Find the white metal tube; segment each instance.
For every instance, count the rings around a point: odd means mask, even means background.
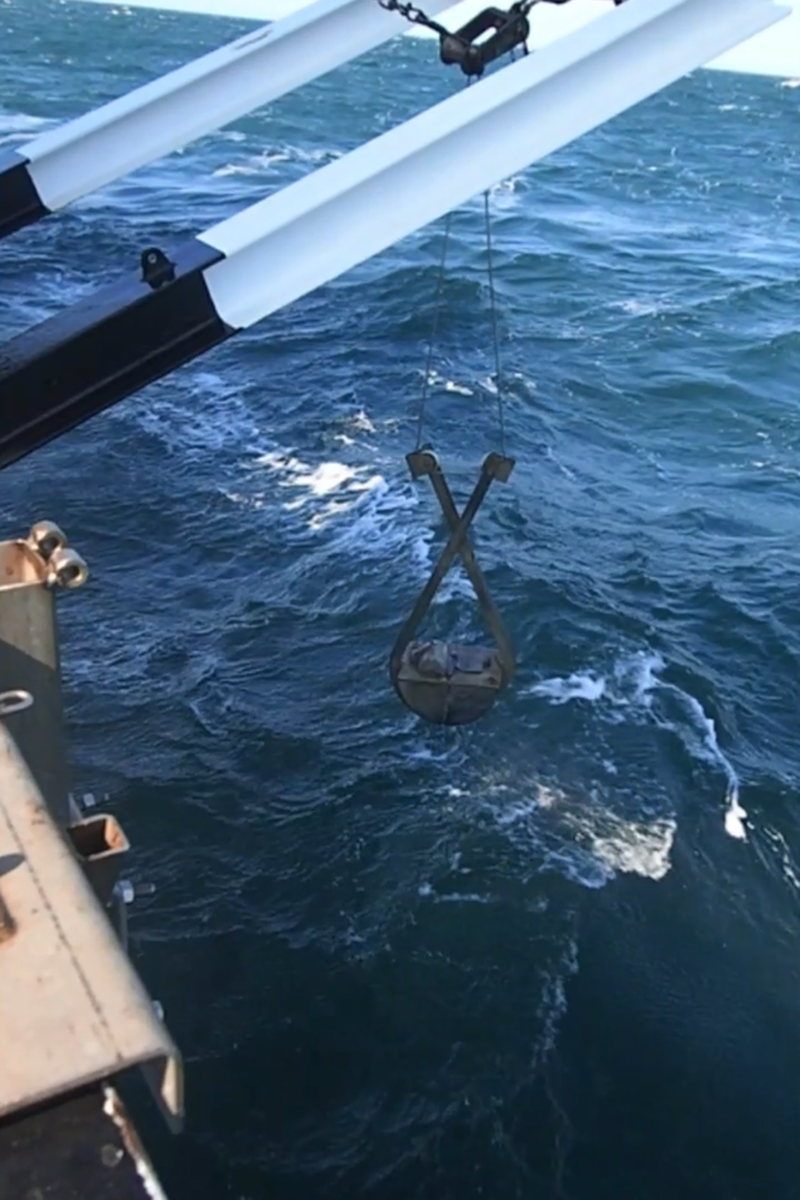
[[[249,34],[99,108],[26,142],[24,153],[29,162],[28,171],[44,206],[52,212],[262,105],[284,95],[407,30],[408,26],[397,13],[386,12],[375,0],[318,0],[292,15]],[[432,15],[447,7],[451,0],[430,0],[425,9]]]
[[[202,234],[200,239],[227,256],[203,272],[219,317],[233,327],[247,327],[339,275],[440,216],[486,188],[574,140],[746,38],[784,17],[791,10],[768,0],[631,0],[537,53],[516,62]]]

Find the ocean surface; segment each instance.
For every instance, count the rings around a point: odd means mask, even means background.
[[[157,887],[130,912],[134,960],[186,1057],[187,1133],[171,1141],[145,1107],[143,1121],[171,1200],[544,1200],[795,1200],[800,1192],[800,598],[800,91],[774,80],[701,72],[491,191],[505,418],[515,474],[492,491],[474,526],[476,551],[519,651],[516,681],[483,723],[457,731],[424,726],[399,704],[386,675],[387,653],[446,536],[432,491],[408,479],[444,226],[441,221],[1,474],[2,536],[21,536],[37,518],[57,519],[91,565],[90,584],[59,602],[75,791],[105,793],[134,845],[132,876]],[[403,39],[76,204],[0,245],[0,333],[8,338],[136,266],[144,245],[172,246],[329,161],[462,86],[437,63],[435,44]],[[41,0],[0,3],[0,144],[10,148],[245,31],[237,22]],[[461,499],[499,437],[481,197],[455,212],[425,430]],[[443,636],[482,636],[470,585],[452,571],[426,628]]]

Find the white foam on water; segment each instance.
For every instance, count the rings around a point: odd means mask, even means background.
[[[540,1066],[555,1047],[559,1022],[567,1011],[566,981],[578,971],[578,945],[576,939],[569,937],[554,970],[546,975],[543,981],[542,993],[537,1012],[537,1017],[542,1026],[542,1035],[535,1052],[535,1065]]]
[[[238,175],[245,176],[258,176],[269,170],[273,166],[290,160],[291,156],[288,152],[282,151],[270,152],[266,151],[261,154],[246,159],[242,162],[231,162],[215,169],[212,173],[212,177],[225,177]]]
[[[0,132],[26,132],[30,130],[38,130],[45,126],[54,122],[48,119],[22,113],[13,113],[0,108]]]
[[[524,183],[524,176],[518,174],[491,185],[489,189],[489,209],[490,215],[514,210],[520,207],[523,199],[522,190]],[[479,211],[483,216],[485,203],[483,191],[462,206],[465,211]]]
[[[621,660],[614,667],[615,678],[621,683],[628,679],[632,679],[635,687],[634,703],[650,710],[652,705],[653,691],[660,683],[658,676],[665,668],[665,663],[660,654],[644,652]],[[629,702],[622,697],[621,703],[626,704]]]
[[[720,748],[713,719],[709,717],[697,699],[676,686],[658,678],[658,672],[664,670],[664,663],[660,656],[649,656],[639,685],[645,705],[652,710],[652,699],[657,688],[672,695],[684,709],[688,719],[688,729],[672,721],[656,718],[659,725],[678,734],[690,752],[695,756],[721,769],[726,778],[724,827],[729,836],[746,841],[746,832],[744,824],[747,814],[739,802],[739,779],[730,761]]]
[[[669,688],[678,696],[686,707],[691,720],[701,737],[705,755],[708,761],[721,767],[727,777],[727,788],[725,798],[727,806],[724,821],[725,830],[731,837],[746,841],[746,831],[743,823],[748,815],[739,802],[739,780],[734,768],[719,746],[714,721],[707,716],[702,706],[695,698],[668,684],[660,684],[665,688]]]
[[[345,152],[341,149],[330,147],[301,148],[293,146],[289,148],[291,155],[299,161],[313,163],[328,162],[343,157]]]
[[[322,498],[327,501],[307,516],[307,527],[319,531],[333,518],[343,515],[355,507],[367,493],[385,491],[386,481],[379,473],[369,474],[369,467],[356,467],[337,461],[326,461],[313,465],[279,451],[269,451],[258,456],[254,465],[268,468],[278,476],[277,486],[297,493],[280,506],[290,512],[306,509]]]
[[[16,143],[21,144],[30,140],[42,132],[44,128],[54,125],[55,121],[22,113],[12,113],[0,108],[0,145]]]
[[[441,390],[448,393],[466,396],[472,396],[475,394],[473,389],[464,384],[448,379],[435,369],[431,369],[428,373],[427,378],[427,385],[432,390]]]
[[[520,186],[525,178],[521,175],[515,175],[492,185],[490,189],[490,204],[499,209],[507,209],[517,207],[520,198],[519,196]]]
[[[555,807],[558,803],[566,800],[567,798],[564,792],[559,788],[539,782],[537,785],[537,802],[539,809],[550,809]]]
[[[512,791],[511,787],[493,782],[483,787],[478,796],[490,809],[498,827],[516,836],[522,836],[544,851],[547,864],[584,887],[595,888],[603,886],[619,872],[632,873],[655,880],[662,879],[668,870],[677,824],[672,816],[630,818],[614,809],[614,790],[593,788],[590,796],[578,795],[559,785],[533,779],[529,784],[521,783],[520,790],[528,793],[504,800],[499,793]],[[557,829],[560,844],[556,850],[547,847]]]
[[[544,449],[544,455],[547,460],[553,463],[556,468],[567,478],[572,481],[575,481],[577,477],[574,471],[563,463],[553,450],[552,446],[546,445]]]
[[[800,892],[800,873],[795,865],[790,848],[782,834],[770,825],[765,825],[760,831],[768,844],[778,856],[782,875],[794,890]]]
[[[624,312],[629,315],[637,317],[658,315],[666,310],[669,306],[667,301],[654,299],[643,299],[631,298],[623,300],[610,302],[608,307]]]
[[[522,201],[522,189],[524,185],[524,175],[518,174],[491,185],[489,189],[489,208],[490,214],[511,211],[519,207]],[[479,192],[462,206],[462,211],[479,212],[483,217],[485,201],[483,192]]]
[[[294,472],[291,477],[280,480],[279,487],[303,487],[311,495],[319,497],[327,495],[354,480],[358,473],[356,469],[339,462],[324,462],[312,468],[293,458],[287,468]],[[292,508],[304,503],[306,498],[302,498],[285,506]]]
[[[607,705],[610,720],[637,719],[637,714],[654,721],[658,726],[678,735],[692,755],[721,769],[726,779],[724,828],[729,835],[741,840],[746,840],[745,822],[747,814],[739,802],[739,779],[731,762],[720,748],[714,723],[696,698],[675,685],[660,679],[666,665],[660,654],[649,652],[640,652],[616,661],[610,675],[601,675],[594,671],[576,672],[567,677],[556,677],[538,682],[520,694],[542,696],[557,705],[579,700]],[[659,694],[669,695],[683,711],[686,721],[678,722],[654,710],[654,701]]]
[[[390,481],[376,469],[379,451],[356,439],[358,434],[368,435],[380,432],[368,414],[361,408],[344,422],[346,430],[335,437],[356,455],[369,457],[368,463],[330,459],[316,463],[304,461],[293,451],[274,446],[250,459],[247,465],[253,475],[267,470],[272,478],[269,485],[248,489],[229,489],[225,494],[234,502],[260,508],[274,502],[275,487],[288,494],[279,504],[283,511],[301,516],[305,528],[315,532],[327,531],[337,550],[363,560],[393,558],[406,564],[405,570],[419,586],[426,582],[445,545],[442,514],[429,488],[423,488],[407,479]],[[453,563],[433,599],[434,608],[459,599],[475,600],[474,592],[460,560]],[[381,422],[381,428],[390,426],[391,422]]]
[[[131,412],[126,408],[109,410],[109,419],[126,421],[133,418],[141,428],[164,443],[171,451],[191,456],[196,453],[218,452],[229,449],[236,453],[251,439],[259,437],[258,426],[238,386],[213,372],[196,370],[187,377],[184,385],[166,392],[156,392],[147,405],[137,406]],[[186,403],[188,393],[192,403]]]
[[[375,434],[377,432],[375,424],[364,410],[361,409],[347,420],[347,426],[355,431],[365,433]]]
[[[534,694],[548,697],[555,704],[563,704],[575,699],[597,700],[605,694],[606,682],[602,677],[598,677],[591,673],[574,673],[566,678],[555,677],[535,685],[526,690],[523,694]]]
[[[743,822],[747,817],[747,813],[738,802],[738,791],[731,790],[728,797],[729,805],[725,815],[725,829],[729,836],[742,840],[746,840],[746,830]]]
[[[420,746],[413,750],[408,750],[405,757],[419,761],[438,763],[447,761],[449,757],[449,750],[447,749],[440,753],[436,753],[428,746]]]
[[[359,435],[372,435],[378,432],[375,425],[363,409],[347,418],[343,424],[345,430],[334,435],[332,440],[347,448],[358,446],[365,450],[375,453],[374,445]],[[394,430],[395,422],[390,419],[382,423],[385,430]]]
[[[331,162],[341,157],[343,152],[335,147],[306,149],[290,145],[279,147],[247,156],[244,160],[224,164],[213,171],[211,175],[215,177],[240,176],[260,176],[271,171],[275,167],[285,163],[317,164]]]
[[[492,806],[497,825],[503,828],[509,828],[522,822],[526,822],[537,816],[539,808],[538,796],[536,794],[526,799],[522,798],[514,800],[507,804]]]
[[[348,520],[336,525],[336,545],[339,550],[361,558],[385,560],[404,551],[413,559],[419,534],[414,530],[418,519],[419,499],[410,486],[394,487],[382,476],[375,475],[374,485],[358,497]]]
[[[624,819],[608,807],[599,812],[590,810],[568,813],[566,821],[574,826],[577,837],[586,843],[594,858],[608,869],[612,876],[618,872],[636,874],[642,877],[658,880],[664,877],[670,869],[670,856],[677,827],[674,818],[661,818],[645,821]]]

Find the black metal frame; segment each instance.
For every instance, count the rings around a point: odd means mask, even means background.
[[[0,239],[5,237],[28,225],[33,224],[45,216],[49,215],[50,211],[43,203],[28,170],[29,160],[15,151],[0,152]]]
[[[169,257],[153,247],[142,252],[141,271],[103,289],[0,346],[0,465],[1,469],[227,339],[236,331],[221,319],[212,300],[202,272],[225,256],[196,238]]]

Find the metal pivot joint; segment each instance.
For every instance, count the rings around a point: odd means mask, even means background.
[[[450,537],[397,639],[390,656],[390,677],[401,699],[413,712],[434,723],[451,725],[471,723],[486,714],[499,694],[513,678],[515,661],[511,642],[468,539],[469,528],[493,481],[507,482],[514,467],[514,459],[492,452],[484,460],[479,479],[463,511],[459,513],[437,457],[429,447],[423,447],[406,456],[413,477],[429,476],[450,530]],[[416,641],[415,635],[456,555],[460,557],[474,589],[485,621],[494,639],[495,648],[433,641]]]
[[[530,33],[530,27],[523,4],[515,4],[507,11],[494,7],[490,7],[480,12],[453,34],[440,35],[440,61],[446,65],[458,65],[467,77],[481,77],[487,65],[520,46],[527,55],[527,39]],[[490,30],[495,31],[482,41],[477,41]]]
[[[566,4],[570,0],[518,0],[507,10],[491,6],[478,13],[460,28],[452,32],[430,17],[410,0],[377,0],[381,7],[399,14],[411,23],[426,27],[440,37],[440,61],[446,65],[458,65],[468,78],[479,78],[489,64],[520,46],[524,54],[528,54],[527,40],[530,34],[528,15],[537,2],[546,2],[556,6]],[[613,0],[615,6],[622,4],[625,0]],[[491,30],[495,31],[484,37]]]
[[[526,54],[530,27],[527,15],[536,0],[517,0],[508,11],[493,6],[479,12],[457,31],[450,31],[412,3],[401,0],[379,0],[380,7],[396,12],[410,22],[428,28],[440,37],[440,61],[446,65],[458,65],[468,78],[480,77],[491,62],[521,46]],[[490,30],[494,31],[489,37],[483,38]]]

